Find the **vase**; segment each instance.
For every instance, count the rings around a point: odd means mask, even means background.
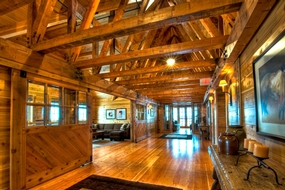
[[[229,155],[233,155],[238,153],[239,145],[238,140],[234,133],[230,133],[226,132],[224,133],[220,133],[220,135],[218,139],[218,149],[219,153],[221,153]]]
[[[237,125],[231,125],[227,128],[226,132],[233,133],[234,133],[238,140],[239,144],[239,150],[243,150],[244,148],[244,140],[246,137],[246,133],[243,128],[243,126]]]

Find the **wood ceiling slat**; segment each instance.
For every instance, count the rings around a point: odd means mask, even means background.
[[[1,0],[0,5],[0,16],[1,16],[17,9],[28,4],[33,2],[35,0],[12,0],[14,1],[8,0]]]

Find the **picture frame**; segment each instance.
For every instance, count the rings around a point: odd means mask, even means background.
[[[116,109],[116,119],[119,120],[126,120],[127,118],[127,112],[126,108],[120,108]]]
[[[285,46],[284,48],[285,40],[285,32],[283,32],[253,63],[253,71],[255,92],[256,120],[256,130],[257,134],[283,141],[285,141]]]
[[[116,109],[106,109],[106,119],[115,119],[116,114],[114,113],[116,113],[115,110]]]

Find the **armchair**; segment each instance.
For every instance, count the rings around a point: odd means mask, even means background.
[[[177,120],[174,120],[173,123],[173,131],[178,131],[180,129],[180,125]]]

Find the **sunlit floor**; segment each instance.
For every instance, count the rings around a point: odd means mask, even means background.
[[[128,180],[174,187],[180,188],[186,190],[210,190],[213,182],[212,175],[213,165],[207,150],[207,148],[211,143],[211,141],[200,139],[198,134],[194,133],[192,140],[166,139],[158,138],[164,133],[157,133],[159,134],[154,134],[150,137],[137,143],[133,143],[129,141],[119,141],[119,142],[93,149],[93,162],[85,167],[79,168],[36,187],[31,189],[65,189],[92,174],[100,175]],[[185,129],[181,128],[180,130],[174,133],[181,134],[192,134],[189,128]]]

